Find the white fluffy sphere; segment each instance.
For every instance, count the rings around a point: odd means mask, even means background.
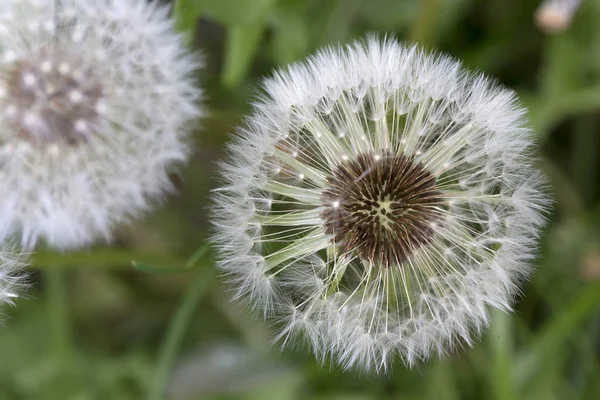
[[[279,71],[265,83],[266,93],[229,149],[229,159],[222,167],[223,186],[215,192],[214,240],[220,252],[221,262],[238,297],[250,299],[255,308],[282,321],[281,340],[286,343],[303,336],[321,361],[330,358],[344,367],[384,371],[397,356],[409,365],[435,354],[445,354],[455,343],[472,343],[472,335],[487,326],[489,306],[509,310],[518,283],[528,276],[549,199],[543,192],[544,177],[534,166],[531,135],[524,123],[525,110],[518,105],[513,91],[499,86],[482,75],[469,73],[453,58],[429,53],[391,40],[371,37],[365,42],[324,49],[305,61]]]
[[[89,244],[99,238],[109,238],[113,225],[137,216],[172,187],[168,175],[189,156],[188,134],[201,112],[197,104],[202,95],[195,85],[194,74],[200,64],[196,56],[188,54],[183,38],[175,32],[168,8],[155,1],[133,0],[0,0],[0,237],[20,235],[23,247],[32,248],[41,240],[56,249],[70,249]]]

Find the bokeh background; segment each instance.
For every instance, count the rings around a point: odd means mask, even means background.
[[[0,400],[177,399],[337,400],[406,399],[600,399],[600,0],[584,0],[567,30],[552,34],[542,31],[533,17],[540,0],[184,0],[173,3],[178,27],[205,56],[206,66],[198,78],[206,90],[206,104],[211,115],[197,127],[195,157],[176,179],[178,190],[164,206],[143,221],[119,228],[112,246],[101,245],[84,252],[60,254],[42,250],[35,254],[28,293],[14,308],[5,309],[0,334]],[[207,213],[209,190],[218,184],[214,179],[215,165],[234,126],[241,123],[253,97],[260,92],[260,80],[274,68],[300,59],[320,46],[349,41],[372,31],[395,34],[398,38],[450,53],[463,60],[467,67],[485,72],[517,91],[530,112],[530,122],[540,145],[542,164],[552,183],[557,202],[542,240],[537,272],[526,285],[512,315],[493,313],[491,327],[473,348],[456,349],[447,359],[436,359],[410,370],[398,363],[388,376],[374,376],[342,371],[328,363],[321,368],[303,346],[283,351],[271,344],[271,326],[251,317],[240,305],[232,304],[215,268],[212,253],[204,244],[209,228]]]

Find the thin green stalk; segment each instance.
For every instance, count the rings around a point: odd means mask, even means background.
[[[180,345],[196,307],[212,280],[212,268],[199,268],[194,279],[184,294],[177,309],[176,313],[167,331],[159,352],[158,364],[152,382],[152,386],[148,395],[148,400],[160,400],[164,398],[167,385],[171,375],[173,365],[178,353]]]
[[[51,325],[52,343],[53,351],[58,360],[63,361],[69,359],[72,355],[72,351],[71,347],[72,341],[71,323],[68,309],[69,305],[68,296],[68,290],[66,282],[66,272],[61,269],[55,269],[45,273],[46,289],[46,299],[48,310],[49,320]]]
[[[511,335],[514,330],[513,324],[510,316],[503,311],[495,310],[493,313],[489,337],[489,342],[491,354],[487,370],[489,374],[489,379],[493,393],[493,397],[498,400],[513,400],[519,398],[516,392],[512,374],[512,366],[514,363],[514,346]]]
[[[422,44],[428,44],[434,30],[434,27],[437,22],[441,4],[441,0],[421,0],[421,5],[419,13],[409,35],[409,41]]]

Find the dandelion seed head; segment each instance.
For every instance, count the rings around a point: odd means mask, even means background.
[[[571,25],[574,15],[581,5],[582,1],[580,0],[544,0],[535,12],[534,17],[536,23],[540,29],[547,33],[559,33],[568,29]]]
[[[0,196],[0,231],[11,236],[20,235],[23,247],[32,248],[41,240],[58,249],[69,249],[87,245],[100,238],[108,239],[114,225],[132,219],[147,210],[171,188],[169,173],[188,158],[187,138],[194,122],[202,113],[198,105],[201,95],[194,82],[194,75],[200,64],[197,57],[186,50],[183,40],[175,31],[167,8],[155,1],[77,0],[6,0],[2,5],[0,42],[0,178],[10,190]]]
[[[28,263],[28,257],[18,250],[16,246],[4,244],[0,248],[0,308],[5,305],[14,305],[14,300],[19,297],[19,293],[23,287],[26,276],[22,271]]]
[[[529,276],[536,244],[550,200],[544,189],[545,177],[533,167],[532,140],[513,92],[462,68],[459,62],[447,56],[430,54],[415,46],[408,47],[394,40],[372,37],[348,46],[323,49],[306,61],[281,70],[265,83],[266,95],[256,104],[255,111],[229,149],[230,158],[221,171],[226,184],[216,191],[213,240],[220,251],[220,266],[228,275],[237,296],[248,299],[260,313],[283,321],[278,339],[287,346],[303,336],[319,361],[332,360],[343,367],[387,372],[396,358],[411,366],[433,355],[444,355],[459,344],[470,345],[488,323],[488,307],[509,310],[520,280]],[[266,195],[273,200],[271,208],[256,207],[254,198]],[[271,173],[274,164],[283,170],[279,175]],[[260,222],[260,231],[253,229],[253,222]],[[268,277],[268,288],[260,278]]]

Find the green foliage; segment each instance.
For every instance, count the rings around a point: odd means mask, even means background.
[[[64,254],[41,251],[35,256],[29,298],[21,299],[15,309],[4,310],[4,326],[0,331],[0,400],[91,399],[306,399],[310,400],[475,399],[597,399],[600,392],[600,153],[600,0],[585,0],[569,31],[548,37],[534,27],[532,15],[539,1],[406,0],[176,0],[173,9],[178,28],[204,53],[209,67],[202,73],[212,117],[202,123],[195,160],[186,172],[178,195],[149,219],[118,232],[114,247],[96,247],[87,252]],[[444,360],[433,360],[409,371],[399,364],[389,376],[369,376],[318,365],[303,346],[281,353],[271,342],[270,326],[250,317],[240,304],[233,304],[217,276],[212,256],[202,244],[207,235],[206,195],[214,185],[214,165],[229,134],[244,115],[262,77],[274,68],[299,59],[323,45],[351,40],[369,31],[386,32],[450,52],[471,68],[483,70],[516,89],[531,112],[531,125],[538,136],[543,157],[542,165],[550,177],[557,203],[543,241],[536,275],[526,286],[513,314],[492,313],[491,327],[473,347],[459,347]]]

